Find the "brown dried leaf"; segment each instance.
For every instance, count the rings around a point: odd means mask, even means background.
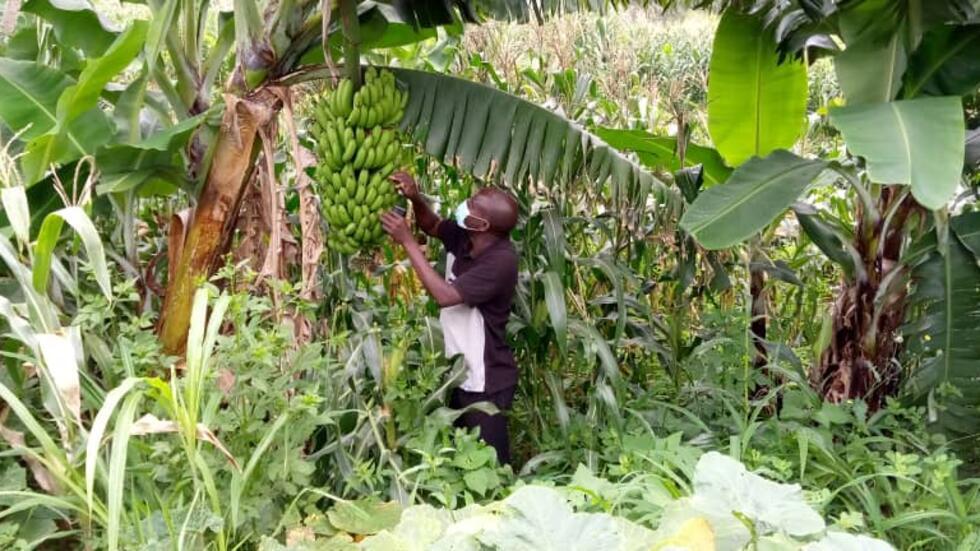
[[[315,154],[301,145],[298,138],[291,98],[288,88],[284,88],[280,96],[283,102],[284,119],[290,142],[295,168],[295,182],[300,200],[299,212],[301,237],[301,260],[302,276],[301,297],[310,300],[315,299],[320,286],[319,275],[320,258],[323,251],[323,237],[321,231],[319,202],[311,187],[312,181],[306,173],[305,169],[316,164]]]
[[[175,433],[179,431],[178,425],[173,420],[162,420],[151,414],[146,414],[134,422],[130,430],[130,435],[139,436],[150,434],[171,433]],[[198,423],[196,427],[197,438],[203,440],[212,444],[233,464],[236,469],[241,470],[238,462],[210,429],[201,423]]]
[[[46,492],[50,494],[56,494],[60,493],[60,488],[56,480],[46,468],[36,459],[28,455],[24,455],[23,458],[39,487]],[[8,409],[4,409],[0,416],[0,438],[7,442],[11,448],[26,448],[26,443],[23,433],[6,427],[3,423],[6,418]]]
[[[172,280],[175,276],[176,271],[186,238],[189,222],[193,216],[193,208],[188,208],[180,211],[172,216],[168,231],[168,281]]]
[[[233,372],[227,369],[223,368],[218,371],[217,385],[220,391],[227,396],[234,386],[236,378]]]

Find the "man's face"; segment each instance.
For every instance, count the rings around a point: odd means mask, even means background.
[[[456,215],[456,221],[459,226],[471,232],[484,232],[488,230],[490,226],[489,222],[483,213],[481,206],[481,200],[482,198],[478,192],[477,194],[468,199],[457,208]]]

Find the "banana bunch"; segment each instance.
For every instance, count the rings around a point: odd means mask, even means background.
[[[333,249],[348,254],[376,246],[383,235],[379,214],[391,209],[399,198],[388,178],[395,170],[402,148],[402,142],[396,129],[391,127],[401,120],[408,97],[408,93],[398,90],[392,73],[368,68],[363,86],[355,94],[352,82],[345,79],[334,89],[325,93],[314,102],[308,127],[315,141],[318,164],[314,172],[322,203],[322,209],[331,229],[327,244]]]

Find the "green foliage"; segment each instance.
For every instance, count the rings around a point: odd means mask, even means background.
[[[826,167],[826,163],[802,159],[786,151],[778,150],[764,158],[753,158],[735,170],[725,185],[714,187],[700,194],[697,201],[686,211],[680,223],[683,228],[708,249],[719,249],[734,245],[754,235],[787,209]]]
[[[900,549],[969,549],[979,538],[975,465],[935,427],[970,441],[976,400],[972,379],[976,268],[975,216],[933,216],[916,206],[898,236],[909,242],[934,227],[940,234],[911,249],[874,304],[889,305],[913,275],[901,370],[925,405],[912,407],[893,399],[874,412],[863,399],[826,404],[804,379],[834,330],[829,306],[841,282],[867,284],[878,259],[879,234],[897,215],[874,202],[894,180],[876,181],[880,151],[866,151],[844,123],[844,145],[826,114],[840,96],[829,70],[836,63],[850,104],[830,115],[920,104],[919,95],[960,94],[972,80],[970,27],[926,25],[920,46],[900,41],[908,60],[906,74],[880,80],[884,62],[861,74],[858,89],[886,86],[896,102],[858,103],[846,56],[878,56],[856,38],[841,55],[808,68],[791,58],[779,65],[770,27],[728,11],[718,38],[739,47],[716,54],[723,107],[738,103],[752,151],[734,172],[723,165],[733,146],[710,142],[705,123],[710,17],[656,19],[641,8],[606,18],[577,14],[535,29],[500,25],[466,31],[425,27],[456,10],[436,1],[361,5],[366,59],[394,65],[419,100],[406,124],[422,141],[415,172],[441,211],[472,193],[482,175],[509,183],[522,208],[514,238],[521,253],[521,276],[508,333],[522,369],[511,420],[517,475],[474,434],[451,426],[459,414],[444,405],[464,366],[443,357],[435,308],[406,273],[400,253],[384,246],[367,267],[324,255],[316,300],[298,285],[255,275],[244,261],[226,265],[197,297],[186,363],[161,355],[153,330],[158,314],[155,277],[165,272],[164,224],[205,177],[221,104],[216,88],[244,58],[227,56],[235,33],[230,18],[188,3],[154,2],[152,21],[108,32],[85,3],[30,1],[28,13],[45,12],[11,38],[0,64],[0,116],[9,131],[34,123],[0,158],[4,227],[0,237],[0,393],[5,447],[0,458],[0,547],[187,548],[413,548],[441,537],[502,548],[611,547],[616,540],[644,548],[689,543],[709,526],[720,548],[869,549],[885,545],[859,533],[887,540]],[[319,5],[284,2],[242,41],[262,58],[243,77],[279,78],[320,45]],[[908,118],[944,125],[913,144],[935,186],[917,186],[942,208],[953,194],[954,115],[975,109],[946,97]],[[769,365],[753,370],[745,292],[750,269],[769,272]],[[273,136],[275,174],[285,200],[284,228],[299,216],[301,185],[280,137]],[[753,74],[766,81],[783,74],[794,94],[761,102],[735,82]],[[758,234],[764,257],[741,265],[737,250],[704,252],[685,230],[712,248]],[[29,159],[63,159],[55,172],[35,161],[25,189],[15,169],[27,142],[46,134]],[[789,154],[804,121],[802,76],[809,74],[811,93],[810,129]],[[93,153],[98,172],[93,202],[80,181],[92,173],[81,153]],[[791,206],[800,222],[770,223]],[[59,206],[54,176],[67,197],[79,204]],[[721,58],[747,59],[737,75]],[[870,177],[842,146],[867,159]],[[83,146],[61,154],[58,140]],[[965,195],[954,208],[975,208]],[[33,63],[44,51],[51,68]],[[65,213],[75,232],[61,232]],[[828,166],[834,178],[815,179]]]
[[[911,185],[913,195],[920,204],[931,209],[938,209],[946,205],[956,192],[963,166],[963,113],[961,100],[956,97],[920,99],[841,107],[831,110],[831,120],[841,131],[851,151],[867,160],[869,177],[875,182]]]
[[[907,335],[915,352],[921,354],[922,362],[910,384],[920,400],[928,400],[934,409],[938,427],[954,435],[974,435],[978,430],[976,423],[976,387],[973,380],[974,366],[980,352],[973,321],[980,307],[980,293],[976,284],[980,274],[975,253],[977,227],[980,215],[969,212],[952,219],[952,228],[944,238],[932,234],[923,239],[910,259],[914,288],[911,305],[922,310],[919,323],[909,328]]]
[[[713,45],[708,92],[708,127],[714,144],[729,166],[736,167],[754,156],[764,157],[775,150],[791,147],[801,134],[806,114],[807,94],[806,65],[796,60],[780,61],[769,32],[759,18],[728,9],[723,15],[718,27]]]

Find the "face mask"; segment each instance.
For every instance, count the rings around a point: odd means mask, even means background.
[[[454,212],[454,218],[456,222],[461,228],[473,231],[485,231],[467,227],[466,222],[467,218],[471,218],[485,222],[485,220],[470,213],[467,200],[458,205]]]

